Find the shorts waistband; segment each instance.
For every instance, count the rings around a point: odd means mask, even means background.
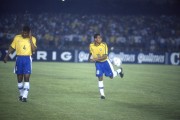
[[[30,55],[17,55],[17,57],[30,57]]]

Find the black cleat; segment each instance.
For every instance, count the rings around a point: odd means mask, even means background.
[[[119,68],[121,69],[121,72],[119,74],[122,79],[124,77],[123,68]]]
[[[27,102],[27,98],[22,98],[22,102]]]
[[[105,96],[101,96],[101,99],[105,99]]]
[[[22,101],[22,96],[19,96],[19,101]]]

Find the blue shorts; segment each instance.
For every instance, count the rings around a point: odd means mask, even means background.
[[[97,62],[95,63],[96,69],[96,76],[98,77],[102,77],[104,73],[106,75],[104,76],[111,77],[113,76],[113,73],[114,69],[110,61],[108,60],[107,60],[103,62]]]
[[[16,58],[16,62],[14,72],[17,74],[31,74],[32,68],[32,60],[31,56],[17,56]]]

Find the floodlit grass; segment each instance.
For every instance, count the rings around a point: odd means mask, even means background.
[[[31,76],[30,89],[27,103],[18,102],[18,95],[16,75],[13,72],[14,62],[9,62],[5,65],[1,60],[0,65],[0,120],[180,120],[180,66],[158,65],[134,65],[128,64],[123,66],[125,74],[124,78],[117,77],[114,79],[104,78],[105,91],[106,97],[105,101],[100,99],[97,82],[97,78],[95,76],[95,67],[93,63],[67,63],[35,62],[33,64],[33,72]]]

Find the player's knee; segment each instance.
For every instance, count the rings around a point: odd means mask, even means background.
[[[103,80],[103,77],[98,77],[98,80],[101,81]]]
[[[23,80],[22,79],[18,79],[18,83],[21,83]]]

